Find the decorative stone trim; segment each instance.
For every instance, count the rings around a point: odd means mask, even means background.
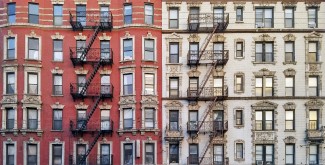
[[[309,109],[320,109],[324,106],[324,102],[320,100],[316,99],[312,99],[314,100],[309,100],[309,101],[305,103],[305,106]]]
[[[98,36],[99,40],[111,40],[111,36],[107,36],[106,33],[103,33],[102,36]]]
[[[189,111],[194,110],[199,110],[200,109],[200,105],[197,104],[193,105],[189,104],[188,107],[188,109]]]
[[[192,35],[191,33],[189,37],[188,38],[188,42],[198,42],[199,43],[201,38],[200,37],[198,34],[194,33]]]
[[[75,73],[78,75],[86,75],[88,72],[88,70],[84,70],[83,68],[79,68],[78,70],[75,70]]]
[[[220,71],[214,70],[212,74],[213,74],[214,77],[224,77],[226,73],[224,71]]]
[[[189,77],[199,77],[201,73],[201,72],[195,69],[193,69],[188,72],[187,73]]]
[[[104,68],[104,70],[100,70],[99,73],[102,75],[110,75],[112,71],[111,70],[107,70],[107,68]]]
[[[11,37],[16,37],[17,35],[18,34],[14,34],[11,30],[8,30],[8,32],[6,36],[5,35],[6,38]]]
[[[63,5],[64,4],[64,0],[51,0],[51,3],[54,4],[62,4]]]
[[[60,67],[56,67],[50,71],[52,72],[50,73],[55,74],[63,74],[64,71],[60,69],[58,68]]]
[[[292,1],[282,1],[283,10],[286,8],[294,8],[295,11],[297,4],[297,2],[293,1]]]
[[[243,149],[242,150],[243,154],[243,158],[236,158],[236,156],[235,156],[234,156],[234,160],[237,161],[245,161],[245,141],[241,139],[236,139],[234,142],[234,155],[237,155],[236,154],[237,151],[236,144],[239,143],[243,144]]]
[[[74,36],[75,40],[86,40],[87,38],[87,36],[82,34],[83,33],[80,33],[76,36]]]
[[[24,96],[23,100],[20,101],[24,104],[23,107],[35,107],[35,106],[40,108],[41,103],[42,105],[41,96],[35,95],[24,94]],[[29,105],[30,104],[32,105]]]
[[[284,140],[283,138],[284,143],[296,143],[297,139],[295,137],[291,136],[287,136]]]
[[[306,8],[307,11],[308,9],[308,8],[312,7],[319,8],[320,6],[321,1],[307,1],[305,2]]]
[[[135,109],[136,100],[135,102],[135,96],[120,96],[120,102],[119,100],[120,110],[122,110],[124,108],[129,108],[134,106]]]
[[[153,108],[157,110],[158,110],[158,106],[159,102],[157,98],[157,96],[153,96],[145,95],[147,96],[142,96],[141,105],[142,103],[141,109],[147,108],[151,107],[149,108]]]
[[[261,42],[265,42],[266,41],[270,42],[271,41],[275,41],[275,38],[277,37],[272,37],[268,34],[261,34],[261,35],[257,37],[253,37],[253,38],[255,41],[256,43],[256,41]]]
[[[170,101],[166,103],[165,106],[166,108],[173,109],[174,107],[179,108],[183,107],[183,104],[181,102],[177,101]]]
[[[62,34],[61,36],[59,32],[56,32],[55,35],[51,35],[51,38],[54,39],[60,39],[60,40],[64,39],[64,37]]]
[[[252,1],[254,11],[257,7],[274,7],[276,3],[276,1],[269,1],[259,0],[257,1]]]
[[[181,8],[181,3],[183,2],[166,2],[167,9],[168,11],[170,7],[171,8],[176,7]]]
[[[29,37],[37,38],[41,37],[40,36],[36,34],[34,30],[31,30],[30,35],[29,33]]]
[[[245,123],[245,119],[244,121],[245,117],[244,108],[245,110],[245,108],[241,106],[237,106],[239,107],[235,107],[233,110],[233,124],[235,128],[240,128],[244,127]],[[238,110],[242,111],[242,125],[236,125],[236,111]]]
[[[80,109],[88,109],[88,106],[90,106],[83,103],[85,102],[80,102],[80,103],[75,105],[75,107],[77,110]]]
[[[2,107],[8,104],[12,104],[16,105],[18,102],[17,95],[3,95],[3,98],[0,103],[2,104]]]
[[[111,4],[111,0],[98,0],[98,4],[101,5],[110,5]]]
[[[292,34],[288,34],[284,36],[283,39],[285,41],[295,41],[296,40],[296,36]]]
[[[169,55],[169,44],[171,42],[178,42],[179,44],[179,55],[181,58],[182,54],[182,46],[183,48],[182,43],[183,37],[180,35],[174,32],[165,38],[167,43],[169,43],[167,44],[166,45],[166,49],[168,52]],[[169,61],[169,59],[166,60]]]
[[[295,76],[296,75],[296,71],[292,68],[289,68],[283,71],[283,72],[285,76]]]
[[[76,5],[80,5],[81,4],[86,5],[87,4],[87,0],[74,0],[74,2]]]
[[[109,109],[109,111],[112,107],[112,105],[110,105],[106,102],[105,102],[101,105],[99,105],[99,109],[103,110],[104,109]]]
[[[227,37],[222,36],[224,35],[214,34],[211,40],[211,42],[225,42],[226,38]]]
[[[236,11],[236,8],[240,7],[243,8],[244,11],[245,7],[246,1],[233,1],[234,7],[234,11]]]
[[[262,101],[261,101],[251,105],[251,106],[253,110],[270,110],[274,109],[273,110],[277,108],[278,104],[276,104],[276,103],[264,100]]]
[[[284,104],[283,107],[285,110],[290,110],[291,109],[292,110],[296,109],[296,104],[293,102],[288,102]]]
[[[269,71],[268,69],[264,68],[262,69],[257,72],[253,72],[254,76],[274,76],[276,72],[274,71]]]
[[[59,102],[55,102],[55,104],[52,104],[51,107],[53,109],[63,109],[65,105],[60,104]]]

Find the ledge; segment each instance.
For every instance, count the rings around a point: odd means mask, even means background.
[[[283,62],[283,65],[291,64],[296,65],[297,63],[297,61],[292,61],[290,62]]]
[[[270,64],[275,65],[277,63],[275,62],[260,62],[252,61],[253,64]]]
[[[0,132],[2,136],[5,136],[7,132],[8,133],[13,133],[14,136],[17,136],[19,131],[18,129],[1,129]]]
[[[132,135],[137,135],[135,134],[139,131],[136,129],[132,129],[126,130],[122,129],[118,129],[117,131],[119,135],[120,136],[124,134],[125,133],[132,133]]]
[[[147,132],[154,132],[156,136],[157,134],[158,136],[158,134],[160,130],[156,128],[152,129],[142,128],[140,129],[141,135],[144,135],[146,131]]]
[[[20,132],[23,133],[21,134],[25,136],[27,133],[37,133],[37,136],[42,136],[42,135],[44,131],[40,130],[36,130],[24,129],[20,129]]]

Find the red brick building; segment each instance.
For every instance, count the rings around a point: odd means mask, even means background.
[[[161,15],[161,0],[137,0],[117,1],[104,0],[92,1],[88,0],[14,1],[5,0],[0,3],[0,43],[1,61],[0,83],[1,100],[0,127],[0,164],[63,164],[158,164],[162,164],[161,115]]]

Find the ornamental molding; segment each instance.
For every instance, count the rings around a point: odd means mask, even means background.
[[[110,105],[106,102],[105,102],[101,105],[99,105],[99,109],[104,110],[105,109],[110,110],[112,107],[112,105]]]
[[[99,40],[111,40],[111,36],[107,36],[106,33],[104,33],[100,36],[98,36]]]
[[[224,7],[225,8],[227,4],[227,1],[220,1],[210,0],[211,7],[213,8],[220,7]]]
[[[77,110],[80,109],[88,109],[88,105],[84,104],[84,102],[80,102],[80,103],[75,105],[75,107]]]
[[[187,73],[189,77],[199,77],[201,73],[200,71],[194,69],[188,72]]]
[[[288,34],[284,36],[283,39],[285,41],[295,41],[296,40],[296,36],[292,34]]]
[[[100,74],[103,75],[107,75],[111,74],[112,71],[107,69],[108,68],[104,68],[104,69],[99,71]]]
[[[173,39],[178,41],[183,39],[183,37],[175,32],[173,32],[173,33],[166,37],[165,39],[168,40],[173,40]],[[174,41],[170,41],[168,42],[172,42]]]
[[[317,109],[321,109],[319,108],[323,107],[324,104],[321,100],[315,99],[311,100],[310,100],[305,103],[305,106],[309,108],[310,109],[315,109],[313,108]]]
[[[252,73],[256,76],[274,76],[276,72],[274,71],[269,71],[268,69],[264,68],[262,69],[257,72],[254,72]]]
[[[297,5],[297,1],[282,1],[283,10],[286,8],[291,7],[289,8],[294,8],[294,11]]]
[[[262,144],[269,143],[275,141],[275,132],[271,131],[255,131],[255,143],[259,143],[262,142]],[[256,142],[257,141],[259,142]]]
[[[233,142],[238,143],[244,143],[245,141],[241,139],[237,139]]]
[[[211,40],[211,42],[225,42],[226,38],[227,37],[222,36],[224,35],[215,34],[214,35]]]
[[[244,10],[246,2],[247,1],[233,1],[234,7],[235,12],[236,10],[236,8],[239,7],[243,8],[243,10]]]
[[[271,37],[270,35],[266,34],[261,34],[261,35],[257,37],[253,37],[254,40],[257,41],[263,42],[268,41],[275,41],[275,38],[277,37]]]
[[[188,38],[188,42],[198,42],[199,43],[201,38],[200,37],[198,34],[194,33],[192,35],[191,33],[189,37]]]
[[[181,102],[177,101],[170,101],[166,103],[165,106],[166,107],[179,107],[179,108],[183,107],[183,104]]]
[[[24,104],[33,104],[38,105],[42,104],[42,102],[40,96],[34,95],[29,95],[25,94],[23,100],[20,101]]]
[[[226,73],[223,71],[219,71],[215,70],[214,72],[213,70],[213,76],[218,77],[224,77]]]
[[[63,5],[64,4],[64,0],[51,0],[51,3],[54,4],[62,4]]]
[[[7,66],[3,66],[4,73],[5,72],[16,72],[17,70],[18,65],[14,66],[10,65],[5,65]]]
[[[314,0],[316,1],[307,1],[305,2],[306,6],[306,10],[308,10],[308,8],[313,7],[319,8],[322,1],[318,1]]]
[[[82,68],[78,68],[80,69],[75,70],[75,73],[78,75],[86,75],[88,72],[89,71]]]
[[[56,32],[55,35],[51,35],[51,38],[54,39],[60,39],[60,40],[64,39],[64,37],[62,34],[61,36],[59,32]]]
[[[52,104],[51,107],[53,109],[63,109],[65,105],[60,104],[59,102],[55,102],[55,104]]]
[[[245,40],[241,38],[237,38],[236,37],[235,42],[245,42]]]
[[[278,105],[277,103],[276,105],[276,103],[264,100],[262,101],[261,101],[251,105],[252,108],[255,109],[276,109]]]
[[[87,36],[82,34],[83,33],[80,33],[76,36],[74,36],[75,40],[86,40],[87,38]]]
[[[306,39],[311,38],[322,38],[323,36],[323,35],[315,31],[312,32],[304,36]]]
[[[120,73],[122,74],[127,73],[131,73],[135,72],[135,65],[133,66],[134,65],[130,66],[126,66],[122,68],[120,68]]]
[[[50,71],[52,72],[50,73],[55,74],[63,74],[64,71],[61,69],[58,68],[60,67],[56,67]]]
[[[98,4],[101,5],[110,5],[111,4],[111,0],[98,0]]]
[[[14,34],[11,30],[8,30],[8,33],[6,37],[16,37],[17,35],[18,34]]]
[[[146,35],[143,35],[144,38],[149,39],[154,39],[156,38],[152,35],[151,31],[148,31]]]
[[[181,7],[181,3],[183,2],[166,2],[167,10],[169,10],[169,8],[176,7]]]
[[[119,105],[123,105],[136,104],[135,97],[136,96],[120,96],[120,98]]]
[[[295,69],[291,68],[289,68],[283,71],[283,72],[285,76],[295,76],[296,74],[296,73]]]
[[[223,102],[219,101],[217,101],[214,106],[214,110],[224,110],[225,108],[225,104]]]
[[[60,139],[56,137],[52,143],[55,144],[63,144],[63,140],[62,142]]]
[[[13,141],[10,137],[6,139],[6,142],[10,144],[11,143],[13,143]]]
[[[1,100],[1,104],[15,104],[19,101],[17,101],[17,96],[15,95],[3,95],[3,99]]]
[[[196,137],[192,138],[188,138],[187,141],[188,143],[193,144],[194,143],[195,144],[199,144],[200,142],[200,138],[198,137],[194,138]]]
[[[27,36],[35,38],[41,37],[37,35],[34,30],[31,30],[30,34]]]
[[[77,144],[87,144],[87,142],[81,137],[77,140]]]
[[[132,37],[129,31],[125,31],[125,35],[124,35],[123,39],[127,39],[132,38]]]
[[[157,106],[159,103],[157,97],[158,96],[142,96],[141,104],[144,106],[145,104],[145,107],[151,106],[152,107],[158,108],[158,106]]]
[[[35,139],[32,137],[30,137],[27,142],[30,143],[36,143]]]
[[[87,0],[74,0],[74,2],[76,5],[80,5],[81,4],[86,5],[87,4]]]
[[[284,140],[283,138],[284,143],[296,143],[297,139],[295,137],[291,136],[287,136]]]
[[[199,110],[200,106],[197,104],[193,105],[189,104],[191,105],[188,105],[188,110]]]
[[[287,110],[292,110],[296,109],[296,104],[293,102],[288,102],[289,103],[285,103],[283,106],[284,109]]]

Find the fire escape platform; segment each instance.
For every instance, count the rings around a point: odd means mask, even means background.
[[[229,14],[227,13],[222,14],[208,13],[201,13],[199,14],[189,14],[188,19],[188,31],[191,32],[212,32],[217,26],[217,31],[215,32],[220,32],[224,31],[227,27],[229,23]]]
[[[96,29],[98,25],[102,31],[112,31],[113,25],[113,17],[111,12],[109,11],[105,12],[95,11],[88,11],[84,12],[69,12],[70,18],[69,22],[71,26],[73,31],[81,31],[85,29]]]
[[[216,63],[217,66],[224,65],[228,62],[229,56],[229,52],[228,50],[224,50],[221,52],[216,51],[212,50],[207,50],[203,51],[199,51],[197,52],[189,51],[187,57],[187,65],[192,66],[197,66],[201,64],[206,64],[204,65],[210,64],[214,65]],[[202,54],[202,55],[200,58],[199,55]]]
[[[187,100],[190,101],[209,101],[213,100],[220,101],[225,100],[228,96],[228,87],[226,86],[224,87],[204,87],[201,92],[199,96],[198,94],[198,90],[196,89],[188,88],[187,93]]]

